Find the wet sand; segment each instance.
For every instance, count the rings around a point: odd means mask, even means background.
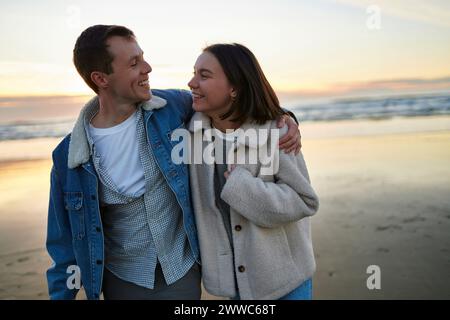
[[[304,150],[314,185],[320,197],[321,205],[319,212],[312,220],[313,240],[318,267],[314,280],[315,299],[450,299],[450,132],[435,133],[406,134],[313,141],[305,141]],[[369,265],[378,265],[381,271],[381,290],[368,290],[366,284],[367,277],[366,270]]]
[[[351,122],[355,132],[348,131],[346,122],[302,124],[303,154],[308,165],[312,182],[321,200],[319,212],[312,219],[313,239],[318,269],[313,279],[315,299],[450,299],[450,130],[436,131],[450,125],[450,117],[439,117],[439,122],[424,118]],[[48,158],[43,160],[12,161],[0,162],[0,299],[48,299],[45,272],[50,265],[50,260],[44,248],[51,162]],[[369,290],[366,285],[367,275],[366,270],[369,265],[378,265],[381,271],[381,290]],[[14,143],[34,151],[38,145],[32,140]],[[57,143],[57,139],[49,139],[45,144],[50,151]],[[204,292],[203,299],[215,298]],[[362,135],[359,128],[365,128],[366,132]],[[0,152],[6,144],[0,143]]]

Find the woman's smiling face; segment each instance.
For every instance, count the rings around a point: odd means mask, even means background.
[[[198,112],[203,112],[210,116],[223,114],[227,112],[232,104],[232,100],[231,96],[234,91],[219,62],[214,55],[208,52],[203,52],[198,58],[194,67],[194,75],[188,84],[193,94],[193,109]]]

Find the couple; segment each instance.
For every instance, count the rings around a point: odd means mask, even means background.
[[[88,299],[98,299],[103,291],[104,299],[201,299],[201,279],[207,291],[215,295],[237,299],[310,299],[312,294],[311,278],[315,269],[309,218],[318,210],[318,199],[310,184],[307,168],[300,152],[298,127],[280,106],[254,55],[245,46],[220,44],[207,47],[195,62],[193,78],[188,82],[192,93],[181,90],[149,90],[148,75],[153,69],[146,61],[132,31],[122,26],[95,25],[85,30],[75,44],[73,60],[78,72],[97,95],[82,109],[72,132],[54,149],[46,246],[53,263],[47,274],[50,299],[74,299],[79,289],[69,285],[74,267],[80,269],[81,281]],[[172,150],[178,146],[172,134],[185,127],[190,135],[212,132],[215,149],[220,143],[227,155],[274,145],[271,134],[256,140],[240,138],[235,129],[273,129],[278,128],[281,136],[279,148],[272,148],[270,155],[277,164],[278,171],[264,174],[261,162],[234,162],[225,157],[211,163],[181,164],[173,160]]]

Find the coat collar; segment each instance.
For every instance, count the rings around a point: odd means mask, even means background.
[[[86,131],[84,123],[86,115],[91,113],[99,108],[99,101],[98,96],[95,96],[83,107],[75,124],[71,134],[68,156],[68,165],[69,169],[73,169],[84,163],[88,162],[90,157],[90,149],[86,134]],[[140,104],[139,107],[147,111],[163,108],[168,102],[164,99],[153,95],[151,99]]]
[[[253,148],[257,148],[262,146],[266,144],[268,140],[270,133],[270,129],[277,129],[275,121],[268,121],[261,125],[247,121],[237,130],[241,130],[238,136],[237,142],[241,145],[246,146]],[[210,136],[212,131],[207,129],[212,129],[210,118],[205,114],[200,112],[196,112],[192,117],[189,124],[189,131],[193,133],[200,132],[198,131],[203,130],[207,131],[203,134]],[[249,129],[256,130],[257,135],[249,135],[243,134],[251,130]],[[284,127],[282,131],[287,131]]]

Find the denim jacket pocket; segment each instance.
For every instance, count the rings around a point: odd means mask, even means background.
[[[83,196],[82,192],[64,192],[64,202],[65,208],[68,212],[72,230],[73,240],[81,240],[84,238],[85,234],[84,212],[83,207]]]

